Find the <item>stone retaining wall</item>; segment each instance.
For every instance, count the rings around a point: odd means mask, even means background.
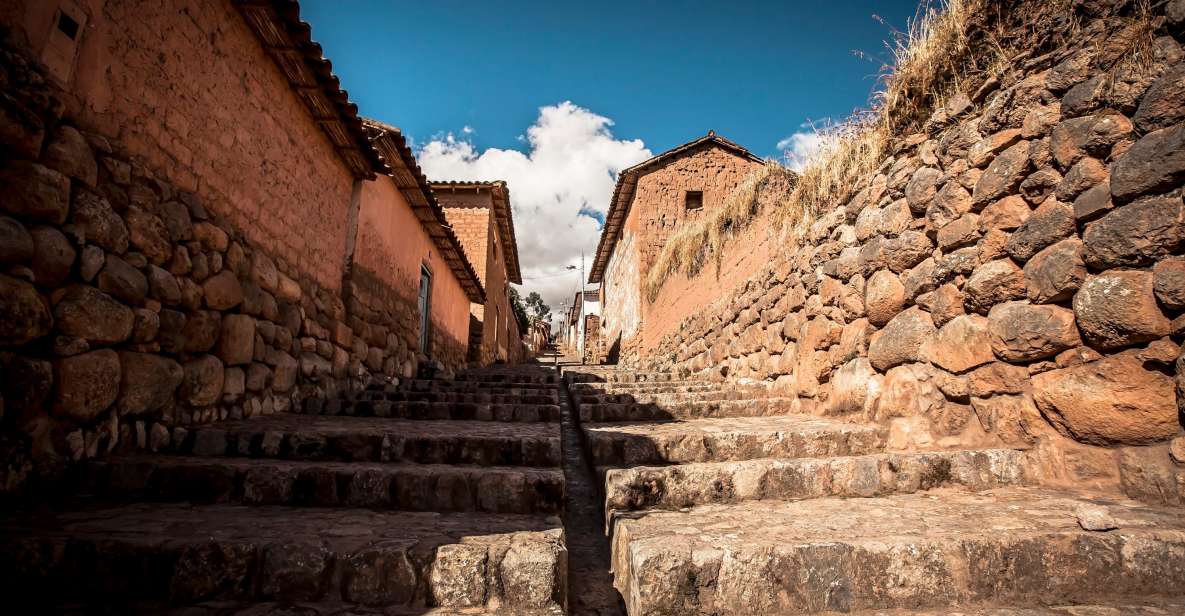
[[[854,197],[821,214],[799,246],[749,279],[740,289],[680,323],[643,361],[652,368],[675,369],[703,378],[754,379],[797,397],[801,410],[888,423],[894,448],[903,450],[991,443],[1034,449],[1043,455],[1047,482],[1122,488],[1134,498],[1185,503],[1185,446],[1178,411],[1185,370],[1180,344],[1185,333],[1185,48],[1185,2],[1174,0],[1141,15],[1137,2],[1075,2],[1073,15],[1058,16],[1037,46],[1017,49],[1002,74],[971,76],[917,134],[898,136],[876,172],[859,180]],[[983,29],[1020,27],[988,22]],[[749,250],[736,242],[728,250]]]
[[[6,45],[0,49],[0,161],[0,374],[0,492],[16,491],[37,471],[51,474],[74,461],[129,447],[157,451],[188,438],[188,425],[288,411],[305,400],[332,397],[344,389],[382,378],[411,375],[416,370],[416,300],[358,267],[344,278],[343,290],[325,288],[288,261],[259,248],[216,211],[228,211],[166,181],[126,154],[117,142],[80,130],[64,113],[58,94],[35,65]],[[464,363],[464,342],[448,338],[445,324],[433,324],[436,352],[446,369]]]

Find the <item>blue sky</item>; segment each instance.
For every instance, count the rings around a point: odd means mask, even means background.
[[[305,0],[302,12],[352,97],[366,114],[399,126],[418,142],[468,126],[474,130],[469,139],[480,149],[522,147],[516,140],[543,106],[568,100],[614,120],[613,133],[620,138],[641,139],[656,153],[714,129],[766,157],[777,154],[776,143],[808,121],[845,116],[867,100],[881,63],[853,55],[853,49],[883,60],[890,27],[873,19],[875,14],[901,30],[917,8],[916,0],[857,0],[757,2],[491,2],[440,0],[425,2]]]
[[[400,127],[413,142],[420,163],[431,180],[505,180],[509,184],[525,293],[538,290],[554,308],[580,288],[576,275],[564,268],[594,254],[617,174],[623,169],[713,129],[765,157],[781,157],[783,147],[806,157],[818,143],[807,123],[842,119],[866,104],[887,55],[885,43],[917,13],[915,0],[776,2],[593,2],[479,1],[304,0],[302,13],[361,113]]]

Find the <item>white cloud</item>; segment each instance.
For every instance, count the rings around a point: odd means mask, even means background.
[[[787,166],[796,171],[801,171],[808,161],[823,153],[831,141],[824,132],[812,130],[793,133],[777,143],[776,148],[783,153]]]
[[[474,129],[470,126],[469,125],[465,125],[461,130],[463,134],[469,135],[475,133]]]
[[[470,141],[449,134],[426,143],[417,155],[421,165],[431,180],[506,180],[510,193],[523,280],[522,295],[537,290],[556,314],[562,301],[570,301],[578,287],[578,274],[564,269],[569,265],[580,266],[581,250],[585,253],[585,278],[599,238],[601,223],[592,213],[605,217],[618,172],[652,156],[641,140],[616,140],[610,129],[614,122],[568,101],[540,108],[537,120],[526,130],[527,153],[512,149],[490,148],[479,152]]]

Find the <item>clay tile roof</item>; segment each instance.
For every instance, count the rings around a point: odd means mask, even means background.
[[[389,176],[411,207],[413,212],[435,244],[440,253],[463,288],[471,302],[484,304],[485,296],[478,276],[464,252],[458,239],[446,221],[444,211],[436,199],[427,180],[400,130],[395,127],[370,119],[363,119],[363,124],[371,142],[389,164]]]
[[[678,146],[622,171],[619,175],[602,230],[595,258],[588,279],[589,284],[601,282],[610,257],[620,236],[622,226],[630,208],[638,179],[646,173],[698,148],[709,143],[717,145],[741,157],[756,162],[763,162],[763,160],[745,148],[717,134],[712,130],[706,135]]]
[[[300,9],[298,0],[232,0],[259,40],[265,52],[270,56],[334,147],[354,176],[363,179],[373,179],[376,173],[386,174],[388,170],[381,156],[371,145],[362,125],[356,105],[350,101],[338,78],[332,72],[332,64],[323,54],[321,46],[311,39],[311,26],[300,19]]]
[[[505,181],[435,181],[431,183],[434,190],[487,190],[491,192],[496,218],[500,233],[506,244],[505,250],[507,269],[507,276],[510,282],[516,284],[522,284],[516,238],[514,228],[512,208],[509,195],[509,190]]]

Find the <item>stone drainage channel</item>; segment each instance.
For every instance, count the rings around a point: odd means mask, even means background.
[[[555,363],[561,390],[561,439],[563,455],[563,468],[566,484],[566,500],[563,520],[568,551],[569,612],[570,616],[624,616],[626,612],[619,594],[613,586],[610,568],[610,546],[604,530],[603,504],[595,470],[590,462],[579,421],[579,416],[563,373],[566,364]]]

